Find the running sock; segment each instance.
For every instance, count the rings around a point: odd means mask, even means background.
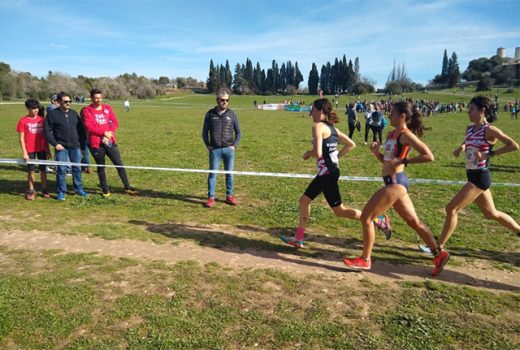
[[[303,241],[304,233],[304,228],[300,227],[298,227],[296,232],[295,239],[299,241]]]

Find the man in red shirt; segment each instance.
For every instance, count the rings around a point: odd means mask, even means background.
[[[90,92],[92,103],[82,110],[82,116],[87,130],[91,153],[96,163],[100,166],[97,171],[104,197],[109,197],[110,193],[106,177],[105,168],[105,155],[108,156],[114,165],[123,166],[120,154],[116,142],[115,132],[119,125],[118,121],[110,106],[102,103],[102,91],[93,88]],[[123,183],[126,193],[130,195],[137,195],[138,193],[130,184],[124,167],[118,167],[117,171],[120,178]]]
[[[25,161],[38,158],[42,160],[46,160],[48,151],[48,147],[44,132],[44,117],[37,115],[41,104],[35,99],[29,99],[24,102],[29,114],[20,119],[17,125],[17,131],[19,134],[19,140],[23,155],[22,156]],[[26,200],[34,200],[36,196],[34,184],[35,164],[28,164],[28,192],[26,196]],[[43,197],[48,198],[46,169],[45,165],[39,165]]]

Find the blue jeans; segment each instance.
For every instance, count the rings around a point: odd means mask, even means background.
[[[80,163],[82,155],[80,147],[75,149],[65,149],[61,151],[55,151],[55,157],[56,161],[65,162],[69,160],[74,163]],[[66,193],[67,189],[65,175],[66,177],[66,172],[67,166],[63,165],[59,165],[57,168],[57,193]],[[72,171],[74,191],[78,192],[83,190],[82,183],[82,176],[81,167],[72,166]]]
[[[227,170],[232,171],[234,167],[234,155],[235,151],[230,147],[226,147],[224,148],[217,148],[209,151],[209,162],[210,170],[218,170],[220,165],[222,159],[224,163],[224,169]],[[216,174],[211,172],[208,176],[208,197],[215,198],[216,178]],[[226,174],[226,195],[229,196],[233,195],[233,175],[229,174]]]

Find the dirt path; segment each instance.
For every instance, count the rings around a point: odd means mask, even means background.
[[[182,243],[177,245],[165,244],[157,244],[149,241],[121,240],[107,240],[102,238],[77,235],[73,236],[34,230],[29,232],[0,230],[0,245],[13,249],[31,250],[38,251],[52,249],[60,249],[67,253],[77,253],[96,252],[104,255],[149,260],[161,260],[169,264],[185,260],[193,260],[202,264],[217,262],[224,266],[235,268],[271,268],[291,273],[306,274],[328,274],[357,281],[363,278],[368,278],[376,282],[413,281],[422,281],[431,278],[431,267],[416,265],[396,265],[382,261],[377,261],[369,272],[352,272],[345,269],[342,262],[328,259],[324,260],[316,258],[303,258],[296,253],[282,253],[274,251],[250,249],[220,249],[208,247],[203,247],[190,243]],[[511,291],[520,291],[520,273],[494,268],[486,262],[478,261],[469,266],[452,266],[448,264],[444,272],[434,280],[460,284],[469,285],[480,288],[498,291],[506,290]]]

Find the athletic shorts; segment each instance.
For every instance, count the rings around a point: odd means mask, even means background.
[[[383,176],[383,180],[385,184],[385,186],[396,184],[402,185],[408,192],[409,188],[409,181],[407,176],[405,172],[401,172],[395,174]]]
[[[33,153],[28,153],[29,158],[32,159],[46,160],[47,158],[47,153],[45,152],[31,152]],[[35,170],[36,167],[35,164],[27,164],[28,170],[30,172],[36,171]],[[39,165],[39,168],[41,172],[45,172],[46,170],[46,165]]]
[[[325,198],[330,207],[333,208],[339,206],[342,202],[338,184],[339,175],[339,171],[335,171],[326,175],[320,176],[316,176],[309,185],[304,194],[312,200],[314,200],[322,191]]]
[[[485,191],[486,190],[490,188],[491,184],[491,174],[488,168],[484,169],[470,170],[466,170],[468,182],[472,183],[480,189]]]

